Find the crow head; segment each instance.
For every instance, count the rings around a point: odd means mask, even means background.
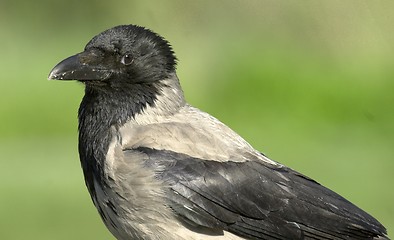
[[[86,46],[83,52],[65,59],[55,66],[49,75],[48,79],[67,80],[77,80],[89,85],[97,87],[101,86],[112,87],[124,87],[131,84],[146,83],[150,83],[169,78],[175,73],[176,62],[176,58],[172,49],[168,42],[157,34],[143,27],[132,25],[122,25],[107,30],[94,37]]]

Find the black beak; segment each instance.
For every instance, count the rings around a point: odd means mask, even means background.
[[[83,52],[70,57],[65,59],[59,63],[53,68],[49,74],[48,79],[50,80],[54,79],[55,80],[69,80],[92,81],[101,81],[109,78],[111,74],[111,70],[104,69],[99,67],[94,64],[88,64],[81,61],[82,59],[86,59],[92,56],[88,53]]]

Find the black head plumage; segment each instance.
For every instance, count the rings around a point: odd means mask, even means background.
[[[169,77],[175,72],[176,64],[176,57],[169,43],[162,37],[146,28],[134,25],[120,25],[102,32],[89,41],[83,52],[66,59],[57,65],[51,72],[49,77],[50,79],[73,80],[78,80],[90,85],[99,85],[103,86],[108,85],[116,87],[122,87],[129,84],[155,82]]]
[[[85,51],[97,51],[107,57],[107,64],[111,64],[114,69],[113,79],[137,82],[150,82],[160,80],[166,78],[175,71],[176,63],[176,58],[170,44],[163,38],[157,34],[143,27],[132,25],[122,25],[107,30],[94,37],[85,47]]]

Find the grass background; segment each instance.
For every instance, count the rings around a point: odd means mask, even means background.
[[[238,132],[254,146],[272,158],[309,176],[339,193],[381,221],[391,234],[394,230],[394,70],[393,66],[394,20],[394,3],[390,1],[316,1],[252,0],[184,1],[180,0],[160,1],[97,1],[1,0],[0,5],[0,84],[0,239],[113,239],[102,223],[85,188],[77,154],[77,125],[76,112],[83,93],[82,85],[74,82],[46,81],[47,76],[52,67],[62,59],[80,51],[92,36],[115,25],[131,23],[146,26],[166,37],[172,44],[179,59],[178,74],[189,102],[215,116]]]

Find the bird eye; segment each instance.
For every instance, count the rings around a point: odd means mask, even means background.
[[[132,58],[131,54],[126,54],[122,57],[121,62],[121,63],[125,65],[129,65],[133,62],[133,58]]]

